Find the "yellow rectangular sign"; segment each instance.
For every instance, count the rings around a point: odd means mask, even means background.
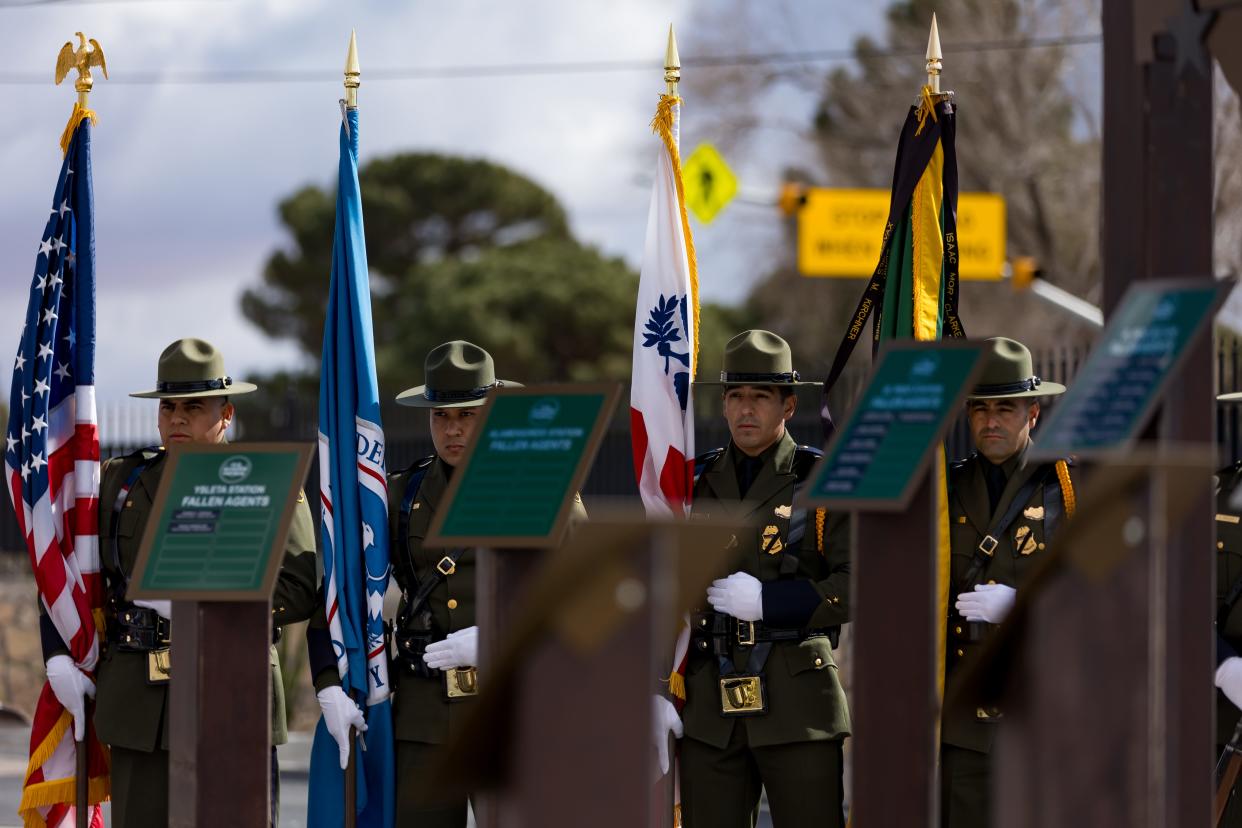
[[[882,189],[845,189],[811,188],[806,191],[806,202],[798,213],[798,268],[804,276],[855,278],[869,278],[874,271],[880,257],[880,244],[889,210],[890,192]],[[962,279],[1000,280],[1006,259],[1006,223],[1004,199],[998,193],[960,193],[958,203],[958,233],[961,256],[959,272]]]

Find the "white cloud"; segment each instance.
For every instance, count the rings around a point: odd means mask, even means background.
[[[268,340],[242,318],[236,299],[243,287],[257,283],[265,257],[286,241],[274,211],[278,200],[306,183],[330,185],[336,169],[339,78],[350,28],[357,29],[362,70],[362,160],[402,150],[432,150],[491,158],[529,175],[561,198],[580,237],[638,266],[649,190],[634,179],[648,175],[657,146],[648,127],[662,85],[659,64],[670,18],[682,32],[684,17],[710,13],[712,4],[687,0],[604,2],[463,0],[453,4],[279,0],[264,2],[171,2],[70,5],[0,10],[0,51],[7,66],[50,73],[57,49],[78,27],[104,45],[113,81],[99,80],[91,101],[101,115],[94,142],[99,298],[98,374],[101,400],[117,399],[151,379],[158,351],[177,336],[200,335],[217,342],[240,369],[270,370],[296,362],[297,348]],[[0,118],[0,296],[24,296],[59,161],[56,142],[72,101],[72,90],[45,85],[0,86],[0,111],[21,116]],[[739,206],[699,233],[706,298],[739,299],[777,237],[779,216]],[[653,71],[398,81],[368,80],[367,72],[396,67],[625,60],[650,57]],[[128,73],[241,69],[326,71],[331,79],[313,83],[140,86],[121,83]],[[19,330],[24,309],[11,300],[0,304],[0,333]],[[748,175],[773,176],[782,163],[769,155],[756,166],[752,159],[731,159]],[[17,336],[0,336],[0,380],[7,384],[4,355]],[[819,20],[818,4],[795,12]],[[709,139],[687,126],[688,141]],[[849,35],[833,30],[833,46]]]

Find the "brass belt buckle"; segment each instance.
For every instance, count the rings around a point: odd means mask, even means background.
[[[456,566],[454,560],[448,556],[444,556],[436,565],[436,569],[443,575],[447,577],[455,573]]]
[[[755,643],[755,626],[753,622],[739,620],[737,623],[736,637],[739,646],[753,646]]]
[[[451,699],[458,699],[476,696],[478,692],[477,668],[472,667],[468,668],[454,668],[444,671],[446,681],[447,697]]]
[[[993,536],[989,534],[978,544],[978,549],[988,557],[992,557],[999,544],[999,540]]]
[[[733,675],[719,678],[721,698],[722,714],[726,716],[738,716],[759,715],[766,712],[766,699],[761,675]]]
[[[152,650],[147,653],[148,667],[147,683],[152,685],[165,684],[169,683],[171,670],[170,659],[170,650],[167,646],[160,649]]]

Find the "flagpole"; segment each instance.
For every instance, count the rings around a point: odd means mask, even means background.
[[[673,25],[670,23],[666,53],[664,79],[667,85],[667,93],[671,96],[677,97],[680,78],[680,62]]]
[[[343,806],[344,828],[355,828],[357,816],[357,744],[358,734],[354,726],[349,727],[349,753],[347,766],[344,773],[344,801]],[[356,29],[351,31],[344,71],[344,87],[345,91],[344,104],[347,109],[357,109],[361,74],[356,45]]]

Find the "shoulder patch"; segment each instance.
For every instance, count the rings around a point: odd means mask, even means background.
[[[800,481],[805,479],[810,473],[815,464],[823,455],[822,450],[805,445],[799,445],[795,451],[793,467],[796,478]]]
[[[725,448],[721,447],[700,454],[695,457],[694,470],[694,479],[696,483],[704,472],[714,464],[725,452]]]

